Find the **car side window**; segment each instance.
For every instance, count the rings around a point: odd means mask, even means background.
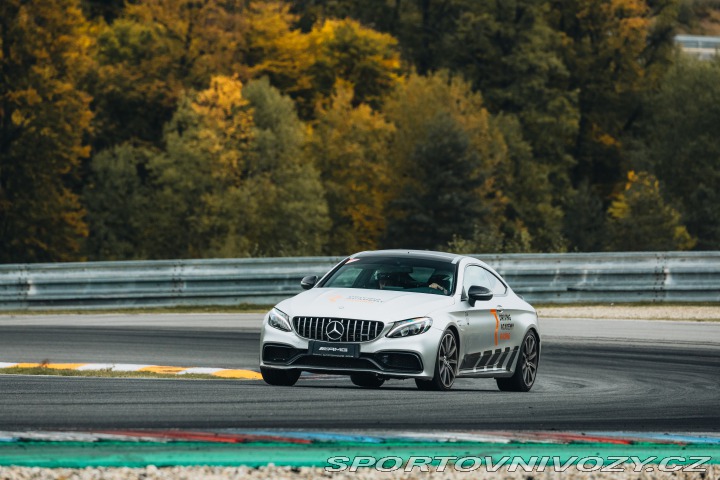
[[[492,291],[494,295],[505,295],[507,291],[507,287],[491,272],[483,269],[485,273],[488,278],[488,288]]]
[[[463,287],[463,292],[466,296],[468,289],[472,286],[482,286],[492,290],[489,278],[486,271],[482,268],[478,266],[471,266],[466,267],[464,276]]]

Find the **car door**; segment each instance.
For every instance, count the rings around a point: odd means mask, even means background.
[[[494,295],[493,299],[496,300],[499,324],[498,347],[503,349],[503,356],[507,350],[509,354],[506,362],[504,357],[499,358],[498,365],[510,369],[516,352],[523,340],[526,326],[536,320],[536,314],[528,304],[520,299],[517,295],[511,292],[501,278],[488,271],[491,276],[491,289]]]
[[[508,288],[501,279],[489,270],[484,268],[488,282],[487,287],[493,292],[493,298],[491,302],[494,306],[494,314],[496,322],[496,330],[493,338],[494,342],[493,348],[504,350],[516,343],[512,336],[514,325],[512,321],[513,316],[518,316],[517,306],[508,293]],[[499,362],[490,362],[491,365]]]
[[[467,321],[466,328],[464,355],[460,363],[460,370],[472,370],[477,367],[483,367],[489,363],[497,347],[497,323],[495,297],[489,301],[477,301],[473,307],[467,299],[467,291],[472,286],[481,286],[492,290],[493,284],[488,272],[482,267],[478,265],[467,265],[464,271],[462,289],[463,305],[466,309],[466,317]]]

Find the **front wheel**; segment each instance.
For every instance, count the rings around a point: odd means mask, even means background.
[[[300,374],[300,370],[285,370],[260,367],[260,371],[264,381],[268,384],[276,386],[293,386],[299,378]]]
[[[524,338],[520,351],[520,356],[514,373],[512,377],[504,378],[496,378],[498,388],[502,391],[528,392],[534,384],[537,374],[539,358],[539,343],[536,335],[533,331],[529,331]]]
[[[438,353],[433,378],[430,380],[424,380],[416,379],[415,381],[418,389],[423,390],[429,390],[442,391],[449,390],[453,384],[457,373],[458,359],[459,352],[457,346],[457,340],[454,334],[447,329],[443,334],[438,349]]]
[[[360,387],[367,388],[377,388],[381,387],[385,383],[385,379],[375,374],[369,373],[357,373],[349,375],[353,384]]]

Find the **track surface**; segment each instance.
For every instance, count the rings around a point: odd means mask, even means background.
[[[389,381],[379,390],[356,389],[345,377],[303,378],[294,388],[270,387],[261,382],[214,381],[0,376],[0,429],[140,428],[159,427],[207,428],[256,427],[447,429],[525,429],[699,431],[720,431],[720,323],[563,320],[542,320],[543,350],[538,381],[530,394],[499,393],[493,380],[459,380],[451,392],[419,392],[412,381]],[[106,362],[239,368],[256,368],[259,344],[258,315],[167,316],[0,317],[0,361]]]

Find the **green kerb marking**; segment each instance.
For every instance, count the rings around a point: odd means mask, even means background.
[[[396,456],[406,459],[410,456],[492,457],[495,462],[503,456],[519,456],[527,461],[534,456],[557,456],[564,463],[574,456],[580,457],[637,456],[643,459],[654,457],[680,456],[685,458],[701,456],[713,458],[711,463],[720,464],[720,445],[695,444],[683,446],[642,443],[631,445],[616,445],[589,443],[561,445],[557,444],[520,443],[502,444],[493,443],[451,442],[446,443],[391,441],[381,444],[372,444],[352,442],[316,443],[307,445],[280,443],[260,443],[238,444],[196,442],[123,442],[117,441],[73,442],[24,441],[0,443],[0,465],[28,466],[54,468],[121,467],[210,465],[215,466],[262,466],[271,463],[280,466],[327,466],[327,459],[336,456],[371,456],[378,458]]]

